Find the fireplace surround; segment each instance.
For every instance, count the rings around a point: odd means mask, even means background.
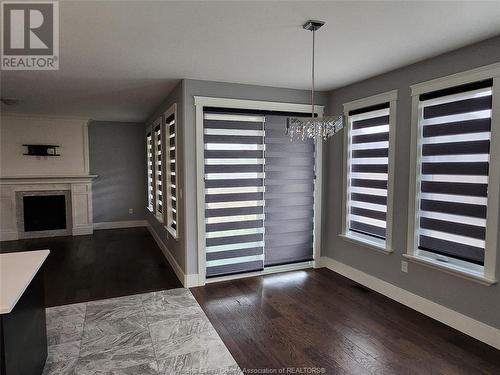
[[[48,191],[20,191],[16,192],[16,199],[18,232],[19,238],[33,238],[71,235],[72,226],[71,213],[71,190],[50,190]]]
[[[92,204],[92,179],[98,176],[92,175],[84,175],[82,176],[41,176],[19,177],[0,177],[0,241],[15,240],[22,238],[31,238],[67,235],[84,235],[93,233]],[[24,197],[39,196],[56,196],[64,194],[66,228],[53,230],[38,230],[26,231],[24,224]]]

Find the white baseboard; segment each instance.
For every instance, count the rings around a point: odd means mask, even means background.
[[[148,226],[148,222],[145,220],[137,220],[133,221],[124,221],[106,222],[102,222],[94,223],[92,227],[96,230],[103,229],[116,229],[123,228],[140,227],[144,227]]]
[[[161,239],[152,227],[148,224],[147,228],[157,244],[159,246],[167,260],[174,270],[174,271],[185,288],[193,287],[198,285],[198,275],[196,274],[186,275],[169,250]]]
[[[199,274],[186,274],[185,277],[185,282],[183,283],[186,288],[201,286],[199,279]]]
[[[500,350],[500,330],[434,302],[361,271],[327,257],[321,257],[320,264],[325,267],[390,298],[438,321],[496,348]]]
[[[16,231],[1,231],[0,234],[0,241],[9,241],[18,240],[19,238],[18,232]]]
[[[75,236],[82,235],[86,235],[93,234],[93,229],[94,229],[92,225],[88,225],[90,226],[73,227],[72,230],[72,235]]]

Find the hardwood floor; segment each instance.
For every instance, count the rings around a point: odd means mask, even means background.
[[[191,290],[235,359],[242,369],[285,369],[283,373],[315,373],[311,372],[297,372],[309,367],[328,374],[500,374],[500,351],[478,341],[366,288],[327,269],[316,269],[256,277],[211,284]]]
[[[60,237],[0,242],[0,252],[4,253],[16,251],[23,251],[45,249],[52,250],[44,266],[45,296],[46,306],[54,306],[95,300],[181,287],[182,285],[146,228],[129,228],[125,229],[105,230],[95,231],[93,235]]]

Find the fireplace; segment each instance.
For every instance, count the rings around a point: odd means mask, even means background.
[[[71,208],[70,191],[31,191],[29,192],[17,192],[18,224],[19,238],[28,238],[71,235]]]
[[[38,231],[57,230],[66,229],[66,214],[65,195],[46,195],[24,196],[23,199],[24,221],[24,228],[25,232]]]

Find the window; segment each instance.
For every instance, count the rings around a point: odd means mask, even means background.
[[[309,261],[313,260],[314,233],[315,147],[314,141],[290,142],[284,131],[289,117],[276,111],[272,115],[246,114],[241,110],[233,112],[211,109],[203,113],[204,175],[204,200],[206,276],[211,277],[261,270],[269,267]]]
[[[347,119],[346,138],[347,153],[346,161],[344,235],[349,238],[385,250],[391,251],[391,229],[393,164],[392,159],[394,136],[394,125],[396,93],[393,92],[346,104],[344,108]]]
[[[165,189],[166,193],[166,217],[167,229],[174,238],[178,238],[178,226],[177,193],[178,189],[177,166],[177,132],[176,109],[176,104],[174,104],[164,113],[166,136],[166,164]]]
[[[206,273],[207,277],[236,273],[262,270],[264,266],[264,173],[264,124],[265,120],[264,116],[222,114],[218,113],[204,113],[205,182],[206,259]]]
[[[418,84],[412,86],[412,126],[411,173],[408,244],[408,254],[403,255],[413,261],[487,285],[495,283],[498,246],[498,224],[500,189],[500,63],[487,66]]]
[[[165,227],[172,236],[177,240],[179,231],[178,220],[178,196],[177,192],[180,191],[178,186],[177,153],[177,117],[176,104],[173,104],[164,114],[153,123],[152,128],[152,132],[148,132],[146,138],[147,162],[147,186],[148,208],[160,222],[164,223]]]
[[[315,141],[311,139],[292,143],[283,130],[288,122],[288,117],[276,115],[265,115],[264,164],[265,177],[264,182],[265,218],[265,232],[264,236],[265,246],[265,267],[297,262],[301,262],[313,260],[314,234],[315,177],[316,147]]]
[[[153,124],[154,148],[154,166],[155,174],[154,172],[155,180],[155,215],[159,221],[163,222],[163,204],[162,171],[162,138],[161,123],[161,119],[159,119]]]
[[[154,194],[153,191],[153,161],[154,163],[153,156],[153,141],[151,132],[148,132],[146,136],[146,146],[147,168],[147,207],[152,213],[153,209]]]
[[[489,79],[420,94],[418,98],[418,141],[417,156],[419,161],[416,177],[417,187],[416,213],[414,238],[416,250],[414,255],[484,276],[488,220],[488,211],[499,208],[488,204],[492,129],[493,79]]]

